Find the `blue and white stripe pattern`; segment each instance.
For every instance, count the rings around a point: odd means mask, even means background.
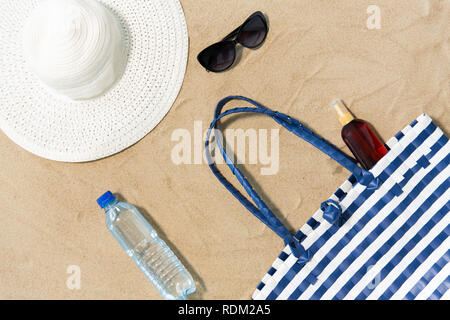
[[[390,150],[370,171],[383,184],[376,190],[371,190],[357,182],[353,174],[330,198],[340,205],[347,220],[340,227],[338,223],[331,224],[323,218],[323,212],[319,209],[296,235],[305,249],[310,251],[312,259],[304,265],[300,265],[288,245],[280,254],[253,294],[254,299],[450,299],[450,242],[449,238],[450,206],[450,145],[448,139],[427,115],[423,114],[388,142]]]

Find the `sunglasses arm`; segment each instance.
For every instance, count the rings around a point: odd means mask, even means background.
[[[237,28],[224,38],[222,41],[225,41],[233,39],[239,32],[241,28],[241,26],[240,26]]]

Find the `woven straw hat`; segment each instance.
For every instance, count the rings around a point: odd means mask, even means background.
[[[116,153],[139,141],[157,125],[167,113],[178,95],[185,74],[188,51],[188,39],[186,23],[180,2],[174,0],[1,0],[0,8],[0,128],[16,143],[34,154],[53,160],[71,162],[84,162],[103,158]]]

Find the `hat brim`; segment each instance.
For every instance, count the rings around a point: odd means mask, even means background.
[[[32,0],[5,0],[0,3],[0,127],[7,136],[23,148],[39,156],[49,159],[67,162],[85,162],[100,159],[117,153],[136,143],[149,133],[167,114],[180,91],[185,74],[188,55],[188,38],[186,22],[181,5],[178,0],[129,0],[125,1],[101,0],[121,21],[128,50],[128,60],[125,72],[119,81],[107,92],[99,97],[84,101],[73,101],[63,96],[57,95],[44,85],[28,68],[22,54],[22,30],[28,16],[38,3]]]

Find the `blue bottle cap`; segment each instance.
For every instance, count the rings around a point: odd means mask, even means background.
[[[108,191],[99,198],[97,200],[98,205],[102,208],[104,208],[110,203],[116,200],[115,196],[109,191]]]

